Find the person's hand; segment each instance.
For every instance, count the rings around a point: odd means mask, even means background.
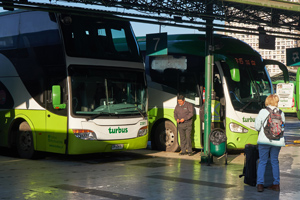
[[[181,122],[179,121],[181,120],[177,119],[177,123]]]
[[[183,117],[180,121],[182,124],[184,121]]]

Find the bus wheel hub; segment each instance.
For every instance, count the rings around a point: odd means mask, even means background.
[[[27,151],[31,146],[32,141],[31,140],[30,133],[26,132],[25,132],[21,135],[20,140],[21,149],[24,151]]]
[[[174,134],[172,130],[170,129],[166,129],[165,132],[166,133],[162,135],[166,136],[164,138],[164,142],[166,146],[170,146],[173,145],[174,141]]]

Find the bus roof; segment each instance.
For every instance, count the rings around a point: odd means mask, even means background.
[[[283,72],[280,73],[275,75],[271,77],[272,83],[275,84],[280,83],[284,83],[284,77]],[[298,71],[289,70],[288,73],[289,78],[289,82],[293,82],[292,83],[296,82],[296,72]]]
[[[13,11],[6,11],[0,12],[0,16],[4,16],[7,15],[20,13],[25,12],[31,12],[27,10],[17,9]]]
[[[181,34],[177,35],[168,35],[168,53],[188,54],[201,56],[205,56],[205,41],[206,39],[205,34]],[[260,57],[260,54],[249,45],[242,41],[235,38],[224,35],[216,34],[214,36],[214,54],[226,55],[227,54],[244,54],[258,56]],[[146,51],[146,37],[137,37],[138,42],[140,46],[141,51]]]
[[[94,15],[89,13],[85,13],[85,15],[81,15],[83,14],[79,12],[77,13],[69,13],[66,11],[57,12],[37,10],[28,10],[20,9],[16,9],[12,11],[6,11],[0,12],[0,17],[3,16],[17,14],[27,12],[36,12],[53,13],[59,13],[69,15],[76,15],[88,17],[97,18],[103,18],[119,20],[125,21],[129,21],[130,20],[125,20],[118,16],[111,14],[104,14]]]

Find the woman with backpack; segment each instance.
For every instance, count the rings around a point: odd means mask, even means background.
[[[267,161],[270,156],[273,174],[273,185],[267,188],[276,191],[280,191],[280,181],[279,162],[278,158],[281,147],[285,145],[285,141],[283,135],[283,131],[285,120],[285,116],[283,112],[278,108],[279,97],[275,94],[271,94],[266,98],[265,103],[266,108],[260,110],[259,114],[255,120],[255,129],[260,132],[257,140],[259,155],[259,162],[257,172],[257,192],[264,192],[264,177]]]

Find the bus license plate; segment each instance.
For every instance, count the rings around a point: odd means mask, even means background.
[[[124,148],[124,144],[113,144],[112,146],[112,150],[116,150],[123,149]]]

